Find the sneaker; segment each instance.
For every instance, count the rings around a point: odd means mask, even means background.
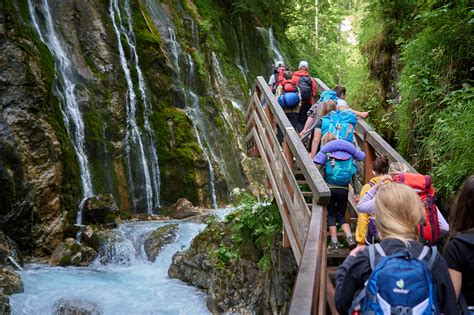
[[[331,241],[328,246],[328,252],[331,253],[337,253],[339,251],[340,245],[339,243],[335,243]]]
[[[349,246],[350,251],[351,250],[354,249],[357,245],[355,241],[353,236],[352,235],[350,236],[346,236],[346,240]]]

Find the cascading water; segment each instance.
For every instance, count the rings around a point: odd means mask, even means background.
[[[41,40],[49,49],[55,60],[55,68],[56,90],[61,99],[61,110],[66,128],[71,139],[79,162],[81,182],[83,193],[83,198],[78,209],[76,221],[77,226],[82,227],[82,205],[87,198],[93,195],[93,188],[88,160],[85,148],[85,127],[76,97],[76,85],[75,78],[77,74],[71,62],[71,58],[66,50],[63,46],[59,36],[54,26],[50,8],[47,0],[42,0],[41,5],[36,7],[31,0],[28,1],[29,11],[33,25]],[[37,18],[40,16],[44,18],[44,28],[41,28]],[[79,243],[81,239],[81,230],[76,237]],[[36,12],[42,13],[37,17]]]
[[[213,209],[217,208],[217,200],[215,186],[215,176],[213,167],[211,162],[210,155],[208,152],[208,149],[204,146],[202,141],[201,136],[196,126],[197,125],[193,125],[196,138],[198,142],[199,147],[201,148],[206,159],[208,164],[209,172],[209,177],[211,192],[211,201]],[[187,110],[187,114],[188,116],[192,118],[195,114],[189,113],[188,112],[192,112]]]
[[[94,305],[97,314],[210,314],[205,304],[205,295],[196,289],[168,276],[168,269],[174,253],[187,247],[195,235],[205,227],[201,223],[172,221],[164,222],[152,221],[127,223],[112,231],[109,241],[103,245],[99,255],[89,267],[51,267],[37,264],[27,265],[26,270],[20,272],[24,285],[24,292],[10,296],[10,302],[13,314],[56,314],[58,304],[65,301],[77,305]],[[166,245],[156,258],[155,262],[149,262],[144,251],[144,243],[150,233],[159,227],[171,223],[178,223],[177,238],[173,243]],[[231,209],[219,209],[214,213],[221,218]]]
[[[213,51],[211,54],[212,63],[214,72],[217,79],[218,84],[217,84],[219,92],[224,98],[230,101],[235,108],[241,110],[239,111],[244,112],[244,109],[242,105],[236,100],[232,97],[230,95],[228,89],[228,83],[226,78],[223,74],[222,72],[220,63],[215,53]],[[227,117],[226,120],[228,120]]]
[[[139,64],[138,56],[136,52],[135,41],[132,26],[132,21],[129,2],[125,0],[125,9],[127,17],[127,29],[124,25],[118,0],[110,0],[109,12],[115,34],[116,34],[120,58],[120,62],[126,79],[128,96],[127,103],[127,120],[126,143],[126,149],[130,181],[132,188],[132,196],[135,208],[137,208],[133,184],[143,178],[144,185],[144,192],[146,196],[146,209],[148,214],[153,214],[153,208],[159,206],[159,191],[160,179],[158,159],[156,152],[154,135],[150,126],[148,119],[148,113],[150,110],[144,79]],[[148,158],[147,156],[139,127],[136,120],[137,104],[137,99],[129,65],[122,42],[121,36],[123,36],[132,56],[130,63],[135,65],[135,69],[138,76],[138,86],[143,104],[144,108],[144,121],[145,129],[148,139],[149,151]],[[132,163],[136,161],[133,157],[139,162],[141,169],[138,174],[134,174]],[[151,164],[151,172],[148,165]]]
[[[279,45],[277,41],[274,37],[272,28],[266,29],[261,27],[257,27],[257,29],[260,33],[265,39],[268,43],[270,52],[274,57],[274,62],[278,61],[279,60],[285,61],[285,59],[279,49]]]

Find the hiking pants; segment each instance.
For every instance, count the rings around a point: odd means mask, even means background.
[[[298,114],[299,113],[293,112],[289,112],[291,113],[286,113],[286,115],[292,126],[297,130]],[[282,132],[278,126],[277,131],[277,138],[280,144],[282,144],[284,139],[284,136]]]
[[[298,114],[298,123],[296,128],[298,133],[302,131],[307,120],[308,116],[307,114],[312,105],[311,103],[307,104],[302,104],[300,110]]]
[[[347,188],[330,188],[331,194],[331,199],[329,204],[327,208],[328,214],[327,222],[329,226],[336,226],[336,221],[341,225],[347,223],[345,219],[345,214],[348,202],[348,192],[349,192]]]

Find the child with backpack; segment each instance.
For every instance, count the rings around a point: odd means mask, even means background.
[[[362,213],[358,213],[357,226],[355,234],[355,238],[358,245],[373,244],[377,240],[377,235],[375,225],[375,219],[372,214]],[[368,191],[378,183],[382,176],[388,174],[389,166],[389,160],[385,155],[381,155],[376,158],[372,165],[372,174],[375,176],[371,178],[368,183],[363,186],[358,197],[362,199]]]
[[[292,73],[288,70],[283,76],[283,80],[277,88],[275,92],[275,96],[286,115],[292,126],[296,129],[298,121],[298,114],[300,110],[301,106],[301,102],[300,91],[298,87],[292,82]],[[283,142],[283,134],[278,127],[277,134],[277,138],[280,144]]]
[[[424,218],[423,209],[418,196],[413,189],[405,185],[397,183],[389,183],[382,186],[376,196],[376,223],[381,242],[375,245],[359,246],[352,250],[341,266],[337,269],[335,299],[336,309],[341,314],[457,314],[456,307],[455,293],[448,272],[446,261],[440,256],[435,247],[431,248],[417,242],[418,232],[417,226]]]
[[[437,243],[440,237],[448,232],[449,228],[448,224],[435,204],[434,190],[431,184],[431,177],[419,174],[409,173],[409,169],[407,165],[403,163],[395,162],[390,164],[389,171],[389,175],[382,176],[378,183],[368,191],[360,201],[357,207],[357,212],[371,214],[375,212],[375,197],[381,185],[390,181],[394,181],[408,185],[416,191],[423,203],[425,218],[424,222],[418,226],[419,230],[419,237],[421,241],[428,243],[432,245]]]
[[[314,162],[322,167],[324,171],[324,177],[331,191],[331,199],[327,209],[328,214],[327,218],[331,240],[327,250],[330,252],[337,252],[340,247],[337,237],[337,229],[336,224],[339,223],[346,235],[346,240],[350,248],[354,248],[356,244],[352,235],[349,223],[345,218],[345,214],[348,202],[349,184],[352,178],[357,172],[357,166],[355,161],[360,161],[365,158],[365,154],[349,142],[338,139],[332,134],[328,133],[323,137],[322,142],[323,146],[314,159]]]
[[[464,315],[474,314],[474,272],[474,234],[474,175],[471,175],[463,184],[455,200],[451,213],[451,229],[448,242],[444,249],[443,255],[447,263],[449,272],[457,297],[461,304],[462,310]]]
[[[320,141],[322,137],[322,120],[318,119],[312,131],[312,137],[310,137],[310,145],[309,143],[310,155],[311,159],[314,159],[318,149],[319,149]],[[332,112],[336,110],[336,104],[333,100],[329,100],[325,102],[324,102],[322,106],[321,112],[320,114],[321,118],[326,116],[330,114]]]

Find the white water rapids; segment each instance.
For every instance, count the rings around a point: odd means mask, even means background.
[[[26,266],[25,270],[20,272],[21,277],[24,283],[24,293],[12,295],[10,299],[13,314],[55,314],[58,301],[81,301],[85,304],[96,305],[97,314],[109,314],[113,315],[128,314],[210,314],[205,304],[205,295],[201,291],[178,280],[168,278],[168,270],[173,254],[188,247],[191,241],[206,225],[197,223],[176,221],[152,221],[144,222],[125,223],[115,230],[118,236],[116,243],[109,243],[109,248],[113,247],[111,256],[105,255],[101,257],[109,262],[105,265],[101,264],[98,257],[89,267],[52,267],[36,264]],[[170,223],[179,223],[178,235],[176,241],[166,246],[153,263],[147,260],[143,248],[143,244],[148,234],[157,228]],[[216,215],[221,219],[231,210],[228,208],[215,210]]]

